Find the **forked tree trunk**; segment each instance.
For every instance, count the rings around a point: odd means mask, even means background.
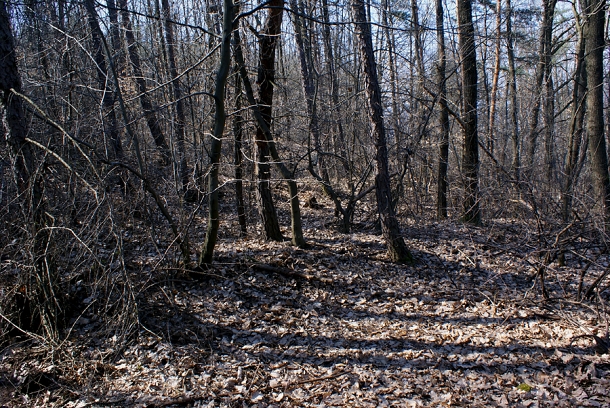
[[[256,102],[250,81],[245,66],[239,32],[237,29],[234,33],[235,54],[235,58],[239,68],[241,78],[244,85],[244,89],[256,121],[257,126],[262,133],[270,154],[282,176],[287,181],[290,199],[292,243],[296,246],[301,247],[307,246],[303,236],[297,185],[293,174],[285,165],[279,156],[270,128],[262,112],[261,106]]]
[[[387,148],[380,89],[378,80],[376,63],[373,50],[370,23],[366,18],[365,3],[361,0],[351,0],[351,6],[365,82],[365,89],[368,101],[369,114],[372,130],[372,137],[375,148],[375,168],[376,172],[375,181],[377,205],[381,221],[382,232],[388,248],[388,255],[393,262],[412,262],[413,258],[401,234],[400,227],[392,206],[392,202],[388,162]]]
[[[479,166],[477,116],[477,79],[476,54],[471,0],[458,0],[458,36],[460,57],[462,62],[462,110],[462,114],[464,141],[462,167],[465,182],[463,204],[463,221],[477,225],[481,220],[479,205],[479,190],[478,186]]]
[[[127,0],[119,0],[118,4],[121,9],[122,24],[125,35],[127,50],[133,73],[134,80],[136,84],[139,95],[139,99],[147,125],[155,143],[162,157],[163,164],[168,165],[171,161],[169,148],[159,122],[151,100],[147,90],[146,82],[142,71],[140,58],[137,50],[137,46],[129,14]]]

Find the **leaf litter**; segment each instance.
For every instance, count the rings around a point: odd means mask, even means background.
[[[602,335],[607,315],[589,305],[558,296],[553,301],[543,302],[532,278],[532,256],[513,222],[497,222],[491,230],[444,223],[406,227],[406,239],[418,262],[412,266],[391,264],[386,258],[382,237],[366,230],[343,236],[319,223],[309,224],[310,248],[301,250],[283,242],[265,242],[255,238],[227,239],[218,245],[218,261],[196,281],[180,273],[161,273],[153,267],[154,257],[134,259],[140,289],[137,295],[139,330],[127,343],[95,335],[99,317],[85,311],[62,346],[62,359],[48,355],[48,349],[31,343],[14,344],[3,351],[0,363],[0,401],[5,406],[49,406],[80,407],[124,406],[145,407],[185,406],[200,407],[327,407],[338,406],[373,407],[467,406],[472,407],[610,407],[610,356],[596,353],[594,335]],[[554,266],[548,289],[553,293],[564,293],[575,285],[578,263],[562,267]],[[24,383],[32,384],[32,373],[38,373],[37,387],[23,388]]]

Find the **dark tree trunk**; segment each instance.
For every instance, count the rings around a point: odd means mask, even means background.
[[[459,49],[462,62],[462,110],[462,114],[464,141],[462,168],[465,184],[464,188],[463,209],[462,219],[467,223],[479,224],[481,220],[479,205],[479,197],[478,178],[479,166],[477,116],[477,75],[475,42],[472,15],[471,0],[458,0],[458,23]]]
[[[263,31],[260,35],[259,46],[259,64],[257,82],[259,89],[258,105],[266,125],[271,129],[272,110],[275,75],[275,61],[276,47],[281,30],[284,0],[272,0],[269,4],[269,10]],[[257,178],[257,196],[259,204],[259,210],[263,226],[265,239],[278,240],[283,240],[279,225],[270,186],[271,177],[269,160],[270,152],[264,129],[257,125],[255,141],[256,147],[256,154],[255,171]]]
[[[366,18],[365,3],[361,0],[351,0],[351,6],[365,81],[365,88],[368,101],[368,106],[372,129],[372,137],[375,148],[375,168],[376,172],[375,181],[377,205],[381,221],[382,232],[388,248],[388,255],[394,262],[412,262],[413,258],[405,243],[400,231],[400,227],[392,206],[392,202],[388,164],[387,148],[380,89],[378,80],[376,63],[373,50],[370,24]]]
[[[447,102],[446,77],[446,57],[444,37],[444,13],[442,4],[443,0],[436,0],[436,19],[437,41],[437,69],[438,97],[440,109],[439,116],[440,133],[439,148],[438,180],[437,193],[437,218],[442,219],[447,218],[447,205],[448,183],[447,175],[449,154],[449,112]]]
[[[35,276],[25,277],[27,301],[33,302],[39,322],[19,322],[34,330],[42,329],[49,338],[56,337],[59,323],[58,316],[61,309],[56,296],[57,290],[56,274],[52,262],[46,255],[50,243],[50,233],[45,227],[45,209],[42,184],[38,171],[32,146],[27,140],[28,132],[27,123],[21,99],[13,91],[21,93],[21,82],[18,70],[14,39],[11,30],[6,1],[0,0],[0,129],[9,147],[14,163],[14,173],[25,219],[24,231],[29,231],[33,241],[31,252],[34,262],[33,269]]]
[[[584,26],[587,91],[586,101],[587,113],[586,126],[589,143],[589,150],[591,157],[591,165],[594,177],[594,185],[602,207],[606,230],[610,230],[610,182],[604,126],[603,105],[604,100],[603,89],[603,76],[604,72],[603,57],[605,45],[605,35],[604,37],[606,4],[606,0],[581,0],[581,6],[586,19]]]
[[[170,163],[170,150],[160,125],[150,97],[147,91],[146,82],[142,71],[140,58],[137,49],[137,45],[133,31],[127,6],[127,0],[119,0],[118,4],[121,9],[122,24],[125,35],[127,50],[133,72],[134,79],[139,93],[139,99],[146,121],[147,125],[155,143],[162,157],[163,163],[166,165]]]

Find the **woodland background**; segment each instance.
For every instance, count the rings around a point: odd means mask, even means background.
[[[381,343],[357,344],[353,349],[399,347],[383,341],[405,330],[383,322],[406,300],[433,325],[452,315],[459,330],[479,330],[468,323],[474,309],[504,329],[482,336],[450,337],[455,347],[481,347],[515,327],[511,319],[550,319],[558,341],[536,346],[549,365],[539,369],[549,378],[559,368],[562,383],[532,394],[531,378],[497,380],[540,361],[526,359],[483,380],[478,370],[471,381],[492,384],[481,403],[509,404],[511,398],[538,404],[604,404],[608,346],[610,183],[606,137],[610,130],[607,9],[605,0],[557,1],[385,1],[270,0],[265,2],[136,0],[80,1],[0,1],[0,84],[2,117],[0,158],[1,396],[9,404],[38,403],[129,404],[220,404],[319,403],[352,394],[360,403],[380,377],[372,369],[381,363],[372,358],[358,381],[352,362],[316,352],[289,361],[260,358],[243,366],[235,353],[234,342],[252,354],[262,343],[243,331],[290,317],[307,320],[289,324],[266,343],[289,347],[314,332],[336,346],[332,332],[344,332],[349,306],[384,328]],[[204,367],[196,370],[206,392],[168,390],[151,392],[135,387],[129,396],[110,397],[112,388],[131,387],[116,380],[146,349],[176,353],[153,361],[178,367],[204,338],[212,356],[220,349],[237,359],[214,382]],[[389,379],[383,384],[400,404],[474,403],[454,389],[459,380],[448,379],[448,393],[417,390],[396,395]],[[413,381],[422,381],[419,364],[385,356],[384,365],[410,367]],[[431,342],[448,327],[423,334],[411,326],[410,342]],[[333,316],[331,328],[307,328],[313,314]],[[329,390],[307,388],[312,384],[349,378],[348,385]],[[300,371],[284,384],[280,371],[298,361]],[[257,364],[258,370],[278,373],[274,378],[243,374]],[[513,385],[513,394],[490,392],[504,380]],[[507,341],[530,342],[526,329]],[[493,348],[486,358],[519,351]],[[465,355],[452,349],[462,375]],[[78,382],[80,391],[68,390],[70,382]]]

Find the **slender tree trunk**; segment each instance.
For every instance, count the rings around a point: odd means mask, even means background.
[[[462,63],[462,86],[463,110],[462,114],[464,141],[462,171],[465,180],[462,218],[467,223],[480,224],[481,219],[479,207],[479,197],[478,178],[479,168],[477,114],[477,75],[475,42],[472,15],[471,0],[458,0],[458,36],[460,56]]]
[[[280,33],[282,23],[284,0],[272,0],[269,4],[268,16],[259,40],[259,65],[257,81],[259,88],[258,105],[267,127],[271,128],[273,96],[274,92],[276,47]],[[258,124],[255,137],[256,151],[255,171],[257,178],[257,192],[260,214],[263,225],[265,239],[278,240],[283,240],[279,225],[270,186],[271,175],[269,161],[269,146],[263,129]]]
[[[115,67],[118,73],[122,74],[125,67],[125,57],[122,51],[119,27],[117,7],[116,6],[115,0],[107,0],[108,15],[110,22],[110,28],[109,32],[113,51],[113,56]]]
[[[584,131],[584,125],[587,84],[587,76],[585,68],[585,41],[582,26],[577,16],[576,23],[578,37],[578,41],[576,47],[576,66],[574,76],[574,84],[572,92],[572,109],[569,130],[568,153],[566,160],[565,171],[565,176],[562,193],[562,218],[565,223],[569,222],[571,216],[574,188],[578,175],[578,164],[582,146],[586,135]]]
[[[125,35],[127,50],[133,73],[134,80],[139,94],[139,99],[146,121],[147,125],[155,143],[162,157],[162,160],[165,165],[169,164],[171,160],[169,147],[167,143],[149,95],[147,91],[146,81],[142,71],[140,58],[137,49],[137,45],[131,23],[129,14],[127,0],[119,0],[118,4],[121,10],[122,25]]]
[[[238,220],[240,227],[240,235],[244,237],[247,233],[247,223],[245,209],[243,186],[243,154],[242,150],[243,130],[244,118],[241,113],[242,106],[241,101],[242,96],[241,85],[241,81],[239,76],[239,67],[235,66],[235,72],[238,74],[235,78],[235,113],[233,117],[234,149],[235,183],[235,189]]]
[[[371,121],[373,142],[375,146],[375,166],[376,174],[375,179],[376,195],[378,210],[381,220],[382,232],[388,248],[388,256],[395,262],[412,262],[413,258],[405,243],[400,231],[400,227],[392,206],[392,202],[388,162],[387,148],[380,89],[377,74],[377,69],[373,50],[370,23],[366,18],[364,0],[351,0],[351,6],[365,81],[365,88],[368,101],[369,116]]]
[[[604,37],[606,4],[606,0],[581,0],[581,6],[587,20],[584,25],[585,43],[585,53],[587,84],[587,92],[586,101],[587,113],[586,126],[589,144],[589,150],[591,157],[591,165],[594,177],[594,185],[602,207],[606,230],[610,230],[610,182],[605,134],[604,133],[604,121],[603,110],[604,106],[603,83],[604,62],[603,57],[605,45],[605,35]]]
[[[325,59],[330,80],[333,117],[333,122],[336,128],[335,148],[335,152],[339,157],[347,176],[351,176],[352,169],[349,163],[345,136],[339,99],[339,86],[335,64],[335,60],[331,37],[329,12],[327,0],[322,0],[322,17],[324,24],[322,27],[322,31]]]
[[[110,77],[105,58],[104,59],[103,41],[100,37],[102,32],[99,25],[98,19],[93,0],[85,0],[84,3],[87,13],[88,21],[91,31],[91,35],[93,50],[93,59],[97,66],[97,71],[99,86],[103,91],[102,108],[102,116],[105,130],[105,134],[109,137],[111,145],[112,157],[115,158],[121,157],[123,153],[122,145],[118,130],[116,114],[114,107],[114,92],[107,89],[107,82]]]
[[[520,155],[520,141],[518,117],[517,92],[517,82],[514,49],[514,37],[512,29],[512,19],[513,9],[511,4],[511,0],[507,0],[507,17],[506,25],[507,47],[508,69],[508,90],[510,101],[510,108],[509,112],[511,124],[510,132],[512,144],[512,152],[513,154],[511,167],[515,182],[519,184],[520,176],[520,168],[521,164]]]
[[[496,7],[496,27],[495,50],[494,67],[492,77],[492,83],[489,108],[488,131],[488,149],[492,154],[494,150],[496,105],[497,101],[497,94],[499,78],[501,57],[502,20],[501,18],[502,10],[502,0],[497,0]]]
[[[210,159],[211,168],[208,177],[209,206],[208,211],[208,222],[205,239],[200,260],[200,264],[208,264],[212,262],[214,249],[217,239],[219,224],[219,170],[221,154],[222,142],[226,119],[225,106],[225,90],[231,62],[231,34],[233,26],[233,11],[234,7],[233,0],[223,0],[223,24],[222,39],[220,55],[220,65],[217,72],[214,96],[215,106],[216,109],[214,118],[213,137],[211,138]]]
[[[536,77],[533,91],[535,100],[530,118],[529,131],[529,144],[527,152],[527,171],[531,174],[534,164],[536,149],[538,141],[538,132],[539,114],[541,106],[543,83],[551,61],[551,48],[553,25],[553,17],[557,0],[543,0],[543,18],[540,31],[539,46],[539,58],[538,65],[536,69]]]
[[[172,85],[176,116],[175,121],[175,132],[178,160],[178,175],[182,192],[185,193],[187,188],[189,179],[188,174],[188,165],[185,148],[185,132],[186,118],[185,114],[181,83],[178,74],[175,51],[176,43],[171,18],[169,0],[161,0],[161,6],[167,51],[167,59],[170,77],[172,81]]]
[[[438,96],[440,109],[439,116],[440,133],[439,148],[438,180],[437,193],[437,218],[442,219],[447,218],[447,208],[448,180],[447,176],[449,153],[449,112],[447,102],[446,75],[446,60],[445,43],[443,0],[436,0],[436,19],[437,41],[437,70]]]

